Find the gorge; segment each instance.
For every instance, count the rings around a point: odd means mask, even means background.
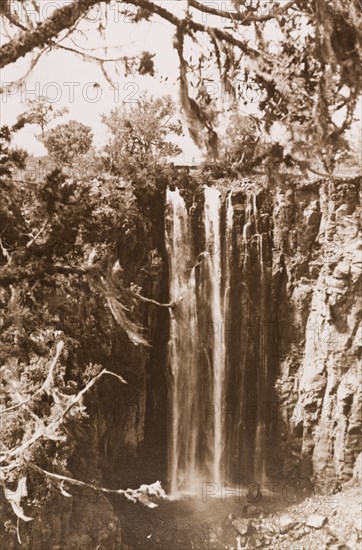
[[[167,492],[175,499],[187,494],[198,500],[234,498],[238,491],[245,496],[247,488],[258,484],[264,497],[269,494],[271,486],[282,492],[286,486],[294,495],[333,494],[346,484],[360,479],[361,455],[360,420],[361,286],[361,245],[359,229],[359,177],[342,180],[316,181],[273,189],[257,186],[251,180],[204,187],[195,194],[175,187],[166,191],[165,226],[169,299],[175,304],[170,313],[169,337],[166,363],[168,396],[166,433],[168,460],[163,479]]]
[[[241,503],[245,502],[245,488],[259,484],[264,500],[272,485],[280,495],[286,485],[302,499],[315,489],[322,494],[332,494],[343,485],[360,480],[361,442],[359,362],[362,344],[360,322],[361,241],[359,231],[360,177],[281,184],[275,189],[251,179],[211,182],[195,188],[169,185],[156,205],[153,227],[142,245],[147,255],[157,248],[162,259],[161,270],[143,286],[143,294],[162,303],[172,303],[171,309],[144,303],[141,323],[148,328],[149,349],[134,345],[115,325],[111,350],[106,359],[107,367],[128,381],[124,386],[106,380],[86,400],[88,419],[77,435],[82,444],[74,451],[68,467],[73,478],[113,489],[161,481],[168,500],[153,510],[125,502],[124,498],[73,490],[71,500],[59,494],[31,524],[24,524],[22,537],[25,548],[34,548],[33,539],[59,549],[66,534],[69,548],[88,548],[97,543],[103,548],[163,548],[172,543],[175,548],[184,550],[189,529],[185,528],[180,540],[148,538],[159,518],[182,514],[184,498],[198,504],[194,522],[201,522],[204,495],[220,502],[223,488],[231,496],[237,487],[243,492]],[[137,282],[137,274],[129,266],[128,280]],[[235,513],[224,506],[222,514]],[[213,511],[217,523],[219,511]]]
[[[357,180],[343,183],[323,182],[272,196],[271,192],[234,188],[222,195],[216,188],[206,187],[202,196],[188,208],[178,189],[167,192],[167,246],[170,268],[170,296],[173,301],[181,300],[171,320],[169,351],[171,415],[169,473],[171,491],[192,490],[197,480],[239,483],[264,480],[292,473],[293,460],[298,464],[299,476],[323,481],[346,480],[350,477],[360,451],[357,433],[359,328],[358,303],[347,296],[359,292],[358,281],[361,265],[358,261]],[[342,465],[342,457],[351,457]]]

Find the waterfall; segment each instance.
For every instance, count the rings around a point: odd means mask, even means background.
[[[245,480],[249,476],[263,480],[265,473],[265,440],[266,436],[265,409],[268,363],[267,306],[266,301],[268,283],[266,252],[268,248],[268,239],[263,220],[258,209],[258,196],[252,192],[230,191],[224,203],[221,192],[213,187],[205,187],[202,208],[188,209],[178,189],[167,192],[166,227],[166,245],[169,262],[169,285],[170,301],[177,304],[171,312],[168,358],[169,370],[169,489],[171,493],[195,492],[203,481],[219,484]],[[245,417],[243,407],[255,408],[254,423]]]
[[[213,391],[214,417],[214,432],[213,471],[213,480],[216,484],[221,482],[221,474],[220,470],[223,440],[222,427],[222,411],[224,407],[223,387],[224,377],[225,355],[224,318],[222,299],[221,243],[220,228],[220,193],[214,188],[205,187],[205,202],[204,219],[206,246],[206,259],[208,270],[210,287],[211,321],[214,333],[212,351]]]
[[[177,310],[171,314],[169,348],[171,419],[169,456],[171,493],[175,493],[182,488],[186,490],[195,485],[199,478],[196,461],[196,445],[201,423],[198,404],[198,367],[196,350],[197,342],[197,323],[195,281],[195,270],[192,266],[193,250],[188,214],[185,203],[177,188],[174,192],[167,189],[167,203],[170,209],[169,220],[169,228],[166,234],[166,245],[170,261],[170,302],[177,302]]]
[[[265,478],[265,467],[264,463],[265,447],[265,411],[263,407],[265,401],[266,379],[266,352],[265,331],[266,325],[265,302],[265,281],[263,251],[263,235],[260,231],[260,224],[256,194],[252,192],[252,211],[255,227],[255,233],[254,237],[257,245],[257,263],[259,270],[260,276],[259,313],[259,324],[260,328],[259,343],[259,359],[257,371],[257,381],[258,393],[256,427],[256,437],[254,467],[254,472],[257,473],[262,482]]]

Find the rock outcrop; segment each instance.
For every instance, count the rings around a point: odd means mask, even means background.
[[[283,450],[280,456],[285,456],[283,474],[288,477],[298,475],[305,476],[326,487],[351,478],[362,446],[360,409],[361,393],[359,362],[362,343],[361,334],[361,238],[358,225],[360,213],[359,198],[360,177],[346,181],[324,181],[277,193],[274,208],[274,269],[278,323],[284,329],[279,331],[279,371],[275,386],[278,397],[278,412],[282,419],[275,435]]]

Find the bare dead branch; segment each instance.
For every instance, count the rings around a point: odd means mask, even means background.
[[[110,489],[97,486],[62,475],[53,473],[43,469],[31,462],[27,462],[27,465],[34,470],[51,479],[57,481],[65,482],[71,485],[88,489],[90,489],[96,492],[101,492],[106,494],[123,495],[132,502],[136,502],[138,501],[150,507],[155,507],[158,506],[146,497],[154,495],[157,498],[167,499],[167,497],[161,486],[159,481],[149,485],[141,485],[141,487],[137,489]]]
[[[48,44],[51,39],[59,35],[60,32],[70,27],[93,6],[99,3],[99,0],[79,0],[55,10],[53,14],[33,29],[21,32],[0,48],[0,69],[22,57],[36,48],[42,48]]]
[[[11,262],[11,256],[7,249],[3,245],[1,237],[0,238],[0,248],[3,255],[6,259],[9,265]]]
[[[138,299],[146,303],[154,304],[155,305],[159,307],[170,308],[174,308],[177,303],[176,301],[169,303],[161,303],[157,301],[143,296],[137,293],[133,292],[132,295],[136,297]]]
[[[62,413],[60,417],[59,422],[61,422],[64,416],[66,416],[71,409],[76,405],[89,390],[100,378],[106,374],[111,375],[119,379],[122,383],[127,384],[127,383],[121,376],[106,369],[103,369],[99,374],[92,378],[82,390],[75,396],[70,404],[66,408]]]
[[[36,48],[43,48],[46,46],[64,30],[72,28],[83,15],[92,7],[99,3],[101,0],[79,0],[56,10],[53,14],[35,28],[21,32],[0,48],[0,69],[22,57]],[[243,52],[248,54],[255,58],[259,55],[257,51],[249,46],[248,41],[242,41],[231,34],[220,29],[214,28],[190,19],[184,20],[179,18],[159,4],[154,3],[149,0],[131,0],[127,3],[146,10],[160,17],[190,35],[194,32],[200,32],[209,34],[210,36],[214,35],[221,40],[224,40],[230,44],[239,47]],[[104,0],[106,4],[111,0]]]
[[[51,214],[45,222],[41,228],[31,240],[27,243],[26,248],[29,248],[37,239],[44,231],[49,224],[53,216],[53,214]]]
[[[60,42],[51,41],[52,46],[58,49],[62,49],[70,52],[80,56],[87,61],[101,63],[116,62],[124,60],[125,56],[114,57],[110,58],[104,58],[87,53],[87,50],[73,48],[60,43]]]
[[[70,402],[62,411],[56,420],[45,426],[42,421],[40,426],[36,429],[31,437],[19,446],[3,452],[0,456],[0,462],[9,460],[21,455],[35,443],[40,439],[44,437],[47,439],[55,439],[57,431],[63,423],[66,416],[73,407],[80,402],[87,391],[104,375],[111,375],[116,377],[123,383],[127,383],[121,376],[106,369],[103,369],[99,374],[92,378],[78,394],[74,396],[69,396]],[[56,361],[53,360],[53,368],[50,369],[50,372],[45,382],[50,384],[52,375]],[[56,402],[59,403],[58,395],[54,391],[50,394],[54,396]],[[57,345],[57,349],[60,354],[62,346]]]
[[[44,54],[49,50],[49,47],[46,47],[34,56],[27,71],[26,72],[23,76],[14,82],[11,83],[4,86],[0,87],[0,93],[6,93],[15,86],[15,87],[20,88],[20,86],[24,84],[26,80],[35,67],[42,56]]]

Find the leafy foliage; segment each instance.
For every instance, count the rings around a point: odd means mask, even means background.
[[[108,115],[103,115],[102,120],[109,130],[110,134],[110,139],[105,149],[107,165],[112,172],[127,179],[133,178],[139,170],[148,169],[165,161],[169,157],[174,157],[181,153],[181,148],[169,140],[170,135],[182,135],[182,127],[176,116],[176,106],[170,97],[153,98],[145,94],[133,105],[115,108]]]
[[[240,115],[241,114],[233,112],[230,116],[226,130],[221,136],[219,140],[219,153],[218,160],[211,163],[206,163],[205,168],[212,170],[215,175],[219,173],[219,177],[236,177],[239,175],[246,175],[260,168],[268,150],[268,146],[263,139],[263,137],[258,125],[254,118]]]
[[[47,149],[50,156],[59,166],[71,166],[88,152],[91,146],[93,137],[91,128],[77,121],[73,120],[67,123],[59,125],[43,134],[41,140]]]
[[[0,128],[0,178],[4,177],[4,176],[8,177],[12,175],[14,169],[23,169],[25,166],[25,162],[28,155],[24,149],[10,148],[11,136],[11,131],[6,125]]]
[[[43,135],[46,128],[51,121],[62,116],[68,112],[67,108],[60,109],[58,110],[54,109],[53,104],[46,96],[40,96],[36,99],[31,99],[26,101],[27,111],[18,117],[17,121],[13,127],[14,132],[22,128],[27,124],[33,124],[39,126],[41,130],[41,134]]]
[[[89,422],[81,393],[89,386],[90,393],[98,390],[88,385],[111,360],[114,336],[117,331],[116,319],[137,344],[138,327],[142,312],[132,287],[132,282],[139,292],[143,283],[141,267],[149,264],[147,245],[139,247],[138,256],[132,258],[132,269],[125,271],[114,260],[130,257],[135,242],[148,242],[147,223],[142,218],[131,192],[119,187],[114,178],[89,181],[68,179],[60,170],[51,171],[44,180],[24,183],[13,179],[12,172],[16,167],[9,146],[5,147],[7,169],[1,178],[0,197],[0,304],[1,416],[1,471],[7,487],[26,473],[29,481],[29,500],[32,512],[60,494],[59,483],[48,484],[37,473],[28,471],[29,462],[56,474],[69,475],[68,464]],[[60,342],[64,344],[52,370],[50,366]],[[11,132],[5,128],[1,133],[10,144]],[[71,402],[69,413],[63,414]],[[50,369],[53,378],[48,384]],[[24,517],[33,515],[24,511]]]
[[[161,195],[172,177],[177,177],[174,170],[171,177],[170,170],[166,165],[169,159],[178,155],[182,152],[181,148],[173,142],[171,138],[182,135],[182,126],[176,115],[176,106],[170,97],[153,98],[145,94],[140,97],[138,102],[127,107],[113,109],[108,115],[103,115],[102,120],[109,130],[110,137],[103,153],[103,163],[106,170],[125,181],[131,186],[132,194],[137,202],[137,206],[150,221],[159,217],[158,206],[162,204]]]

